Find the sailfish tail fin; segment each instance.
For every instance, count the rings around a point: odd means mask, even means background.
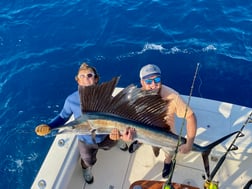
[[[208,145],[203,147],[199,145],[195,144],[193,145],[193,149],[196,151],[202,152],[201,153],[204,165],[205,171],[208,178],[210,174],[209,159],[209,154],[210,154],[212,149],[217,145],[221,143],[235,134],[239,132],[240,131],[236,131],[223,137]]]
[[[217,145],[221,143],[235,134],[236,134],[240,131],[236,131],[231,133],[227,135],[226,135],[223,137],[217,140],[212,143],[211,143],[208,145],[202,147],[202,146],[196,144],[195,143],[193,147],[195,151],[204,152],[205,152],[212,149]]]

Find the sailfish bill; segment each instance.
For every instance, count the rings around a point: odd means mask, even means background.
[[[115,77],[111,81],[103,83],[99,85],[89,86],[87,87],[79,86],[79,90],[81,106],[82,116],[71,122],[63,126],[66,128],[59,133],[73,132],[77,134],[109,134],[116,127],[119,131],[123,131],[128,127],[132,127],[136,129],[136,135],[134,140],[154,146],[162,148],[165,151],[169,149],[175,150],[179,140],[180,144],[186,143],[186,138],[182,137],[170,132],[170,128],[165,121],[167,106],[169,101],[165,100],[159,95],[158,91],[144,91],[134,85],[130,85],[122,90],[116,95],[112,96],[114,90],[119,80],[119,77]],[[233,132],[206,146],[201,146],[194,143],[193,146],[193,150],[202,153],[206,174],[209,175],[209,162],[208,157],[212,149],[213,148],[237,132]]]

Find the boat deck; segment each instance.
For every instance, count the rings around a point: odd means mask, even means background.
[[[93,165],[92,171],[94,175],[94,184],[87,184],[83,181],[82,172],[80,165],[76,165],[74,173],[68,187],[65,188],[74,188],[89,189],[93,188],[116,189],[129,189],[130,184],[136,181],[141,179],[158,180],[164,180],[161,176],[161,171],[163,167],[163,163],[164,155],[162,151],[158,158],[154,157],[151,146],[146,145],[142,145],[135,153],[131,154],[122,151],[116,147],[108,151],[99,150],[98,155],[98,160],[94,167]],[[184,184],[199,186],[203,184],[203,180],[201,176],[204,170],[200,168],[192,168],[178,163],[175,170],[174,179],[175,183],[177,181],[181,182],[181,178]],[[199,158],[199,167],[202,167],[202,161],[200,155],[196,153],[191,153],[190,156],[194,156],[194,160]],[[178,158],[180,162],[183,158],[187,159],[191,159],[191,157],[187,157],[179,155]],[[198,180],[191,179],[196,177],[200,179]],[[192,173],[195,176],[191,177]],[[190,177],[185,176],[190,174]],[[117,158],[110,158],[115,157]]]

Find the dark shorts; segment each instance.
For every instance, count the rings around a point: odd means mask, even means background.
[[[84,142],[80,140],[78,140],[78,146],[81,158],[83,162],[82,162],[82,166],[84,169],[83,163],[88,167],[92,166],[96,163],[97,159],[96,157],[98,150],[99,149],[108,150],[113,147],[117,144],[117,141],[111,140],[108,135],[101,143],[95,144],[87,144]]]

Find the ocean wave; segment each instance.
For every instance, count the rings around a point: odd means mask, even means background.
[[[195,49],[191,48],[187,49],[188,48],[183,49],[176,46],[170,47],[172,48],[168,48],[162,47],[165,45],[160,44],[148,43],[144,45],[143,49],[139,52],[136,54],[141,54],[145,52],[150,50],[153,51],[159,51],[160,53],[167,54],[176,54],[180,53],[185,54],[195,53],[206,52],[213,51],[217,51],[217,48],[213,45],[211,44],[206,46],[201,49]]]
[[[213,51],[215,51],[218,49],[213,45],[209,45],[201,50],[204,52]]]

